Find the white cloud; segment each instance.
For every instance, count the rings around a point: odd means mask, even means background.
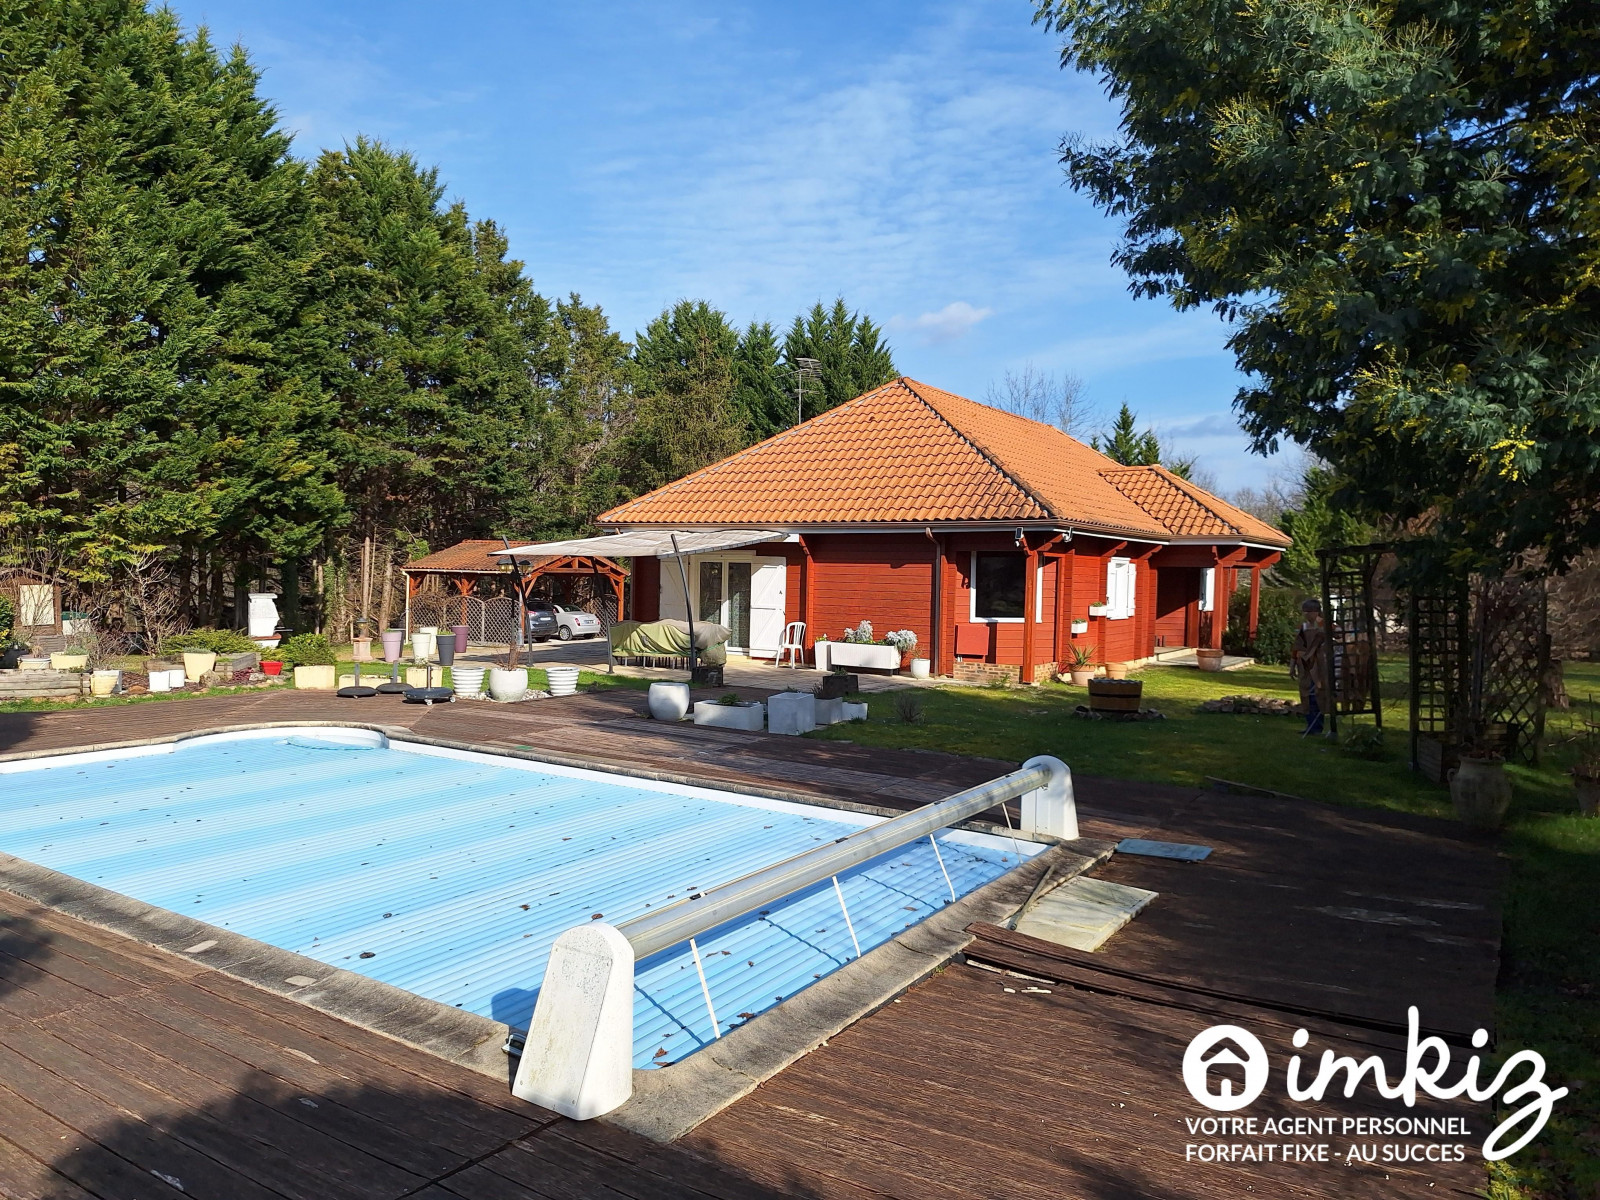
[[[926,312],[914,318],[892,317],[887,324],[891,330],[918,332],[928,344],[953,341],[964,336],[993,312],[989,307],[978,308],[964,301],[955,301],[936,311]]]

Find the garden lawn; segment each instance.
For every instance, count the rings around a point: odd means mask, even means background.
[[[1371,806],[1450,817],[1449,794],[1408,770],[1406,663],[1390,658],[1380,664],[1387,742],[1381,760],[1365,760],[1322,738],[1301,738],[1302,718],[1200,713],[1199,702],[1230,695],[1298,696],[1284,668],[1255,667],[1217,674],[1177,667],[1152,667],[1132,676],[1145,682],[1143,705],[1163,712],[1165,720],[1127,724],[1076,718],[1072,711],[1087,700],[1086,690],[1053,683],[1031,688],[921,688],[924,721],[912,725],[897,718],[893,695],[871,694],[869,721],[829,727],[807,736],[897,748],[925,748],[1019,760],[1043,753],[1056,755],[1081,774],[1204,787],[1208,776],[1325,802]],[[1573,711],[1549,713],[1540,767],[1509,766],[1516,795],[1499,843],[1507,862],[1501,971],[1497,995],[1498,1056],[1530,1048],[1544,1055],[1553,1082],[1572,1089],[1536,1142],[1509,1160],[1491,1165],[1488,1193],[1495,1200],[1600,1197],[1600,821],[1578,817],[1570,775],[1580,717],[1600,722],[1600,664],[1568,664],[1565,676]],[[1369,716],[1345,720],[1342,731],[1373,726]]]

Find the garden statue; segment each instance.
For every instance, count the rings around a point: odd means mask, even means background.
[[[1322,733],[1324,720],[1321,701],[1330,694],[1327,680],[1326,637],[1320,601],[1308,599],[1301,603],[1302,623],[1294,638],[1291,650],[1290,675],[1298,681],[1302,707],[1308,719],[1302,736]]]

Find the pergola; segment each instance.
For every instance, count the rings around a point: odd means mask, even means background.
[[[514,555],[522,568],[520,572],[513,568],[504,541],[473,538],[407,563],[402,569],[407,581],[407,605],[429,579],[445,580],[463,598],[474,595],[487,578],[504,578],[512,590],[520,590],[524,602],[530,597],[537,581],[548,576],[604,578],[610,583],[615,595],[619,620],[624,610],[624,587],[629,573],[612,559],[592,554]]]

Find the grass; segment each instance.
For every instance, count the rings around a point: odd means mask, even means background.
[[[1370,760],[1320,738],[1301,739],[1301,718],[1201,713],[1199,702],[1234,694],[1297,697],[1284,668],[1257,667],[1219,674],[1160,667],[1143,670],[1144,705],[1164,712],[1165,720],[1128,724],[1082,720],[1072,715],[1085,691],[1053,683],[1027,688],[925,688],[922,722],[901,722],[886,697],[872,696],[869,721],[819,730],[810,737],[897,748],[926,748],[1020,760],[1041,753],[1055,754],[1083,774],[1203,787],[1207,775],[1321,801],[1450,817],[1449,793],[1409,771],[1405,662],[1391,658],[1380,665],[1387,735],[1381,759]],[[1568,772],[1577,755],[1573,740],[1582,714],[1600,721],[1600,664],[1568,664],[1565,677],[1574,710],[1549,713],[1540,767],[1510,766],[1515,798],[1499,843],[1507,863],[1501,971],[1497,994],[1498,1056],[1529,1048],[1544,1055],[1552,1081],[1572,1089],[1538,1139],[1511,1159],[1490,1165],[1488,1195],[1497,1200],[1600,1197],[1600,821],[1579,817]],[[1371,729],[1371,716],[1344,721],[1343,728]]]

